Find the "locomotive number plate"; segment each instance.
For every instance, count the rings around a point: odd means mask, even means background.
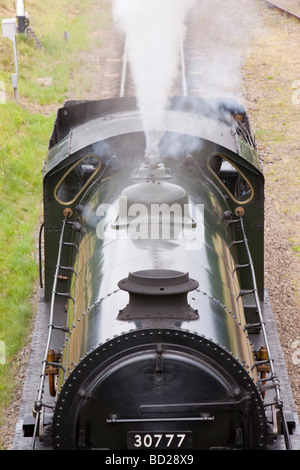
[[[156,432],[127,432],[127,448],[130,449],[191,449],[193,444],[192,434],[191,430],[187,432],[168,432],[164,433]]]

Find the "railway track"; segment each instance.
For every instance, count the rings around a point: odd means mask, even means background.
[[[196,96],[211,96],[213,88],[207,89],[207,83],[211,81],[212,77],[207,75],[207,69],[205,65],[205,56],[210,58],[214,51],[209,48],[210,38],[210,33],[213,44],[216,40],[216,35],[219,35],[217,42],[222,44],[222,34],[215,28],[207,24],[203,24],[204,28],[208,30],[208,38],[204,45],[199,34],[199,17],[190,15],[188,22],[188,26],[185,40],[180,47],[181,75],[178,79],[176,92],[173,94]],[[135,95],[135,88],[133,80],[131,76],[127,48],[124,40],[121,35],[117,41],[117,46],[113,55],[108,61],[106,75],[108,86],[108,90],[104,95],[105,98],[113,95],[122,97]],[[287,17],[300,22],[300,14],[295,13],[274,2],[267,0],[262,0],[266,6],[277,11]],[[236,96],[235,91],[226,89],[224,94]],[[240,44],[240,37],[236,36],[236,42]],[[213,24],[212,20],[209,24]]]
[[[239,32],[230,31],[232,44],[238,44],[236,52],[232,47],[230,54],[230,65],[228,61],[226,41],[224,41],[224,32],[226,35],[226,30],[218,29],[219,23],[214,28],[214,19],[208,24],[203,23],[204,35],[199,34],[199,16],[191,14],[188,18],[186,36],[184,40],[180,44],[180,55],[179,72],[172,95],[204,97],[208,98],[215,97],[216,89],[220,97],[238,97],[240,92],[239,87],[238,78],[234,81],[233,77],[238,76],[241,62],[241,48]],[[118,96],[122,97],[135,95],[135,89],[134,82],[130,73],[130,66],[128,62],[128,53],[126,44],[124,44],[123,56],[120,60],[121,66],[121,72],[119,68],[120,83]],[[300,15],[296,14],[284,7],[270,0],[262,0],[268,7],[275,10],[289,18],[293,19],[300,22]],[[215,56],[215,44],[222,45],[223,42],[224,60],[219,60],[221,56]],[[247,23],[244,23],[243,27],[239,27],[239,31],[248,28]],[[214,71],[211,65],[213,61],[218,66]],[[219,79],[221,75],[222,81],[221,86]],[[205,35],[205,41],[202,40]],[[236,57],[233,56],[237,52]]]
[[[196,96],[200,97],[208,94],[208,90],[203,88],[205,81],[205,74],[202,68],[205,53],[202,49],[201,44],[201,39],[196,31],[198,26],[192,18],[188,22],[187,33],[185,39],[180,41],[179,47],[178,76],[174,78],[174,83],[171,95],[186,96]],[[119,88],[117,94],[120,97],[136,96],[135,87],[133,78],[131,74],[127,45],[124,39],[123,52],[119,64]]]

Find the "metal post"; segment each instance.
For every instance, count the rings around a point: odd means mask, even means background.
[[[24,18],[25,14],[24,4],[23,0],[17,0],[17,6],[16,4],[17,13],[17,17],[21,17],[23,16]]]
[[[16,25],[16,21],[15,17],[10,19],[6,19],[2,20],[2,31],[3,37],[7,38],[11,40],[13,44],[14,53],[15,65],[15,74],[12,74],[12,84],[14,91],[14,95],[17,100],[18,98],[18,55],[17,51],[16,32],[17,30]]]
[[[29,25],[29,21],[27,17],[27,14],[24,7],[24,3],[23,0],[17,0],[16,8],[17,12],[16,17],[17,17],[18,27],[18,33],[20,33],[24,34],[26,30],[26,29]]]

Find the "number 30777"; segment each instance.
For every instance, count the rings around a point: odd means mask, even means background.
[[[153,448],[178,449],[183,448],[190,447],[190,436],[186,433],[144,433],[146,434],[140,433],[142,434],[133,434],[133,448]]]

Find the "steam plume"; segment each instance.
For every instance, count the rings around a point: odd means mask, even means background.
[[[180,48],[186,36],[186,20],[189,13],[189,27],[191,31],[187,39],[188,52],[185,65],[188,77],[187,95],[208,98],[210,111],[215,118],[218,112],[219,102],[233,98],[243,104],[244,99],[243,88],[242,65],[248,53],[252,35],[256,34],[259,29],[257,23],[258,17],[254,3],[247,0],[170,0],[113,0],[113,12],[114,18],[125,34],[132,78],[135,86],[135,92],[143,121],[148,148],[154,147],[153,138],[160,139],[157,134],[150,131],[154,128],[160,129],[168,103],[169,96],[181,94],[181,90],[175,89],[174,84],[180,77],[179,70]]]
[[[163,118],[173,84],[177,74],[180,52],[180,42],[185,33],[185,18],[195,0],[115,0],[113,11],[115,20],[119,23],[125,33],[132,76],[135,84],[136,94],[143,121],[145,132],[152,128],[154,123],[159,126]]]

